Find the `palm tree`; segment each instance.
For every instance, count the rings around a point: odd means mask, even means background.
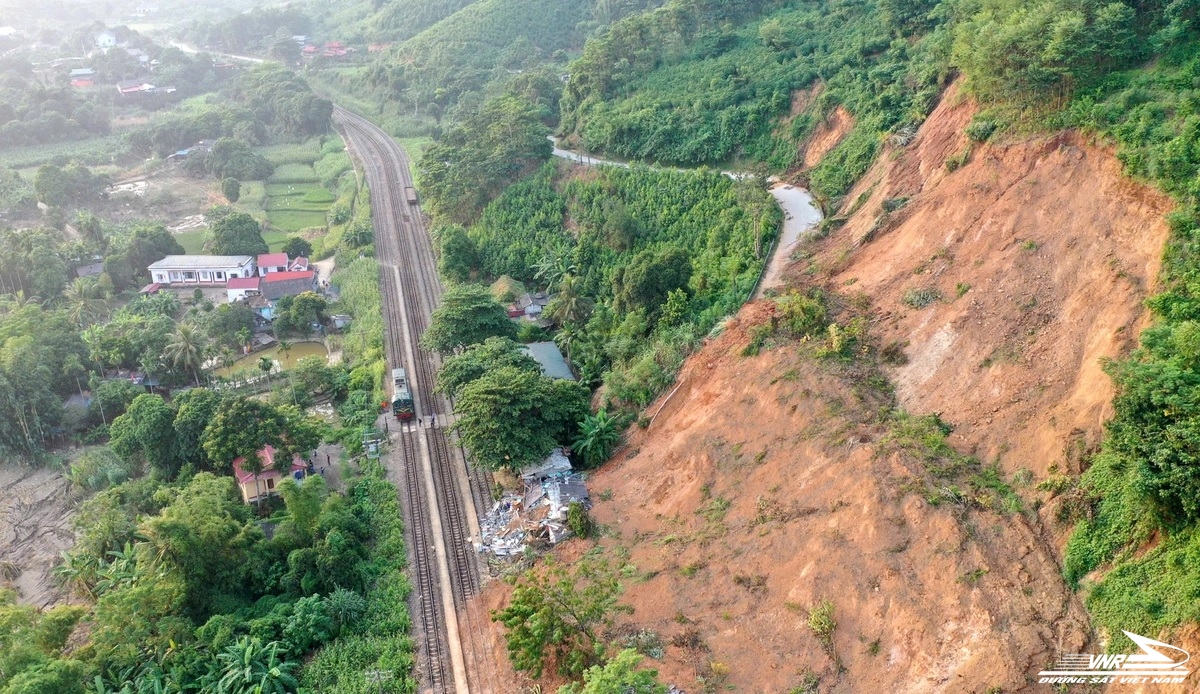
[[[103,316],[107,308],[107,302],[102,298],[96,296],[96,281],[92,278],[82,278],[78,278],[64,290],[62,297],[63,305],[67,306],[69,318],[74,325],[81,328],[90,323],[94,322]]]
[[[259,638],[244,636],[234,644],[229,645],[218,657],[223,667],[224,673],[217,685],[217,694],[287,694],[296,690],[298,686],[294,673],[299,665],[293,661],[283,660],[280,656],[280,644],[274,641],[264,646]]]
[[[578,269],[576,265],[571,262],[568,249],[560,251],[548,253],[536,266],[535,279],[542,281],[544,287],[548,290],[556,284],[566,275],[575,273]]]
[[[592,308],[592,301],[582,294],[578,278],[571,274],[564,274],[558,286],[558,293],[547,308],[546,312],[549,318],[560,325],[580,322],[585,318]]]
[[[42,300],[37,296],[27,296],[24,290],[17,290],[16,292],[3,295],[0,299],[0,304],[7,313],[11,313],[31,305],[39,304]]]
[[[569,363],[572,359],[572,348],[579,337],[579,331],[574,325],[568,324],[564,324],[554,336],[554,341],[564,352]]]
[[[250,330],[246,328],[242,328],[237,333],[238,342],[242,345],[244,349],[243,354],[249,354],[249,346],[253,336]]]
[[[242,469],[251,473],[254,477],[254,483],[256,507],[261,508],[262,494],[258,486],[259,476],[265,469],[262,458],[256,453],[243,458]]]
[[[283,340],[279,340],[277,350],[284,357],[283,361],[285,362],[293,347],[291,343]]]
[[[177,327],[171,342],[167,345],[163,356],[178,369],[192,372],[196,386],[200,386],[199,371],[203,363],[206,342],[206,338],[202,331],[195,325],[181,322]]]
[[[270,387],[270,373],[274,366],[273,361],[270,357],[264,356],[260,358],[258,365],[261,371],[263,371],[267,378],[268,390]]]

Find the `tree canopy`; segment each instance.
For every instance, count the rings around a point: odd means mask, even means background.
[[[216,255],[256,255],[267,253],[269,249],[261,234],[261,227],[255,219],[246,213],[230,211],[211,224],[209,250]]]
[[[474,463],[489,469],[516,469],[544,459],[554,447],[570,442],[578,423],[588,411],[588,390],[574,381],[554,379],[514,366],[503,366],[492,370],[460,387],[456,404],[457,421],[454,425]]]
[[[421,337],[421,344],[427,349],[448,354],[473,344],[482,342],[489,337],[506,337],[511,339],[516,337],[516,327],[508,317],[505,308],[494,299],[486,287],[472,284],[450,286],[443,295],[442,302],[433,312],[428,329]]]

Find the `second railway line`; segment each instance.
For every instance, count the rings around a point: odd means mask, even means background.
[[[405,156],[393,140],[364,119],[338,107],[334,117],[346,136],[347,144],[360,161],[370,187],[385,326],[385,347],[390,368],[406,368],[416,419],[400,424],[393,464],[399,464],[414,592],[412,603],[423,676],[422,692],[487,691],[495,685],[489,656],[470,647],[471,664],[457,639],[479,638],[485,629],[467,607],[467,601],[480,590],[481,578],[477,556],[469,541],[476,517],[490,506],[491,475],[466,465],[460,446],[447,433],[451,410],[450,402],[433,388],[440,358],[417,345],[441,296],[432,246],[418,208],[405,195],[413,183]],[[430,425],[431,416],[439,418],[441,426]]]

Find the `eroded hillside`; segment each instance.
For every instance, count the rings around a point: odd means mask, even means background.
[[[715,661],[728,667],[728,682],[740,691],[785,692],[819,677],[821,691],[975,692],[1031,690],[1037,672],[1059,654],[1094,647],[1086,612],[1060,576],[1062,527],[1037,485],[1056,466],[1077,472],[1081,454],[1098,443],[1114,390],[1100,362],[1123,354],[1135,343],[1166,234],[1167,199],[1122,177],[1111,154],[1070,134],[964,149],[973,106],[952,89],[907,147],[893,143],[845,201],[845,224],[797,255],[791,274],[794,287],[822,286],[869,317],[869,334],[895,392],[876,378],[874,357],[852,363],[820,356],[820,340],[767,340],[760,354],[747,357],[743,350],[773,322],[774,305],[763,301],[745,307],[722,335],[687,361],[676,393],[649,406],[654,424],[630,430],[628,442],[592,480],[596,519],[609,530],[600,544],[628,561],[625,600],[635,611],[617,620],[620,630],[653,629],[667,644],[663,660],[646,663],[690,692]],[[893,407],[921,416],[936,413],[953,428],[947,441],[979,461],[972,477],[939,479],[926,449],[897,425]],[[809,626],[808,612],[825,599],[832,603],[837,626],[828,645]],[[492,608],[503,604],[508,587],[494,583],[485,599]],[[585,545],[577,540],[558,550],[564,559],[579,555]],[[995,463],[1001,491],[982,481]],[[996,503],[1011,488],[1021,503]]]

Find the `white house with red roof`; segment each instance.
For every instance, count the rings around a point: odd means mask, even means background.
[[[276,450],[272,445],[267,445],[257,453],[264,469],[257,476],[245,469],[246,457],[239,457],[233,461],[234,474],[244,501],[250,503],[274,494],[278,484],[284,478],[275,468],[275,458]],[[307,474],[307,465],[297,453],[293,458],[288,475],[298,481],[304,479]]]
[[[255,276],[250,277],[238,278],[229,279],[226,284],[227,298],[230,303],[246,299],[250,296],[260,293],[261,278]]]
[[[270,273],[281,272],[287,272],[289,268],[289,258],[287,254],[283,252],[263,254],[257,255],[258,276],[263,277]]]

